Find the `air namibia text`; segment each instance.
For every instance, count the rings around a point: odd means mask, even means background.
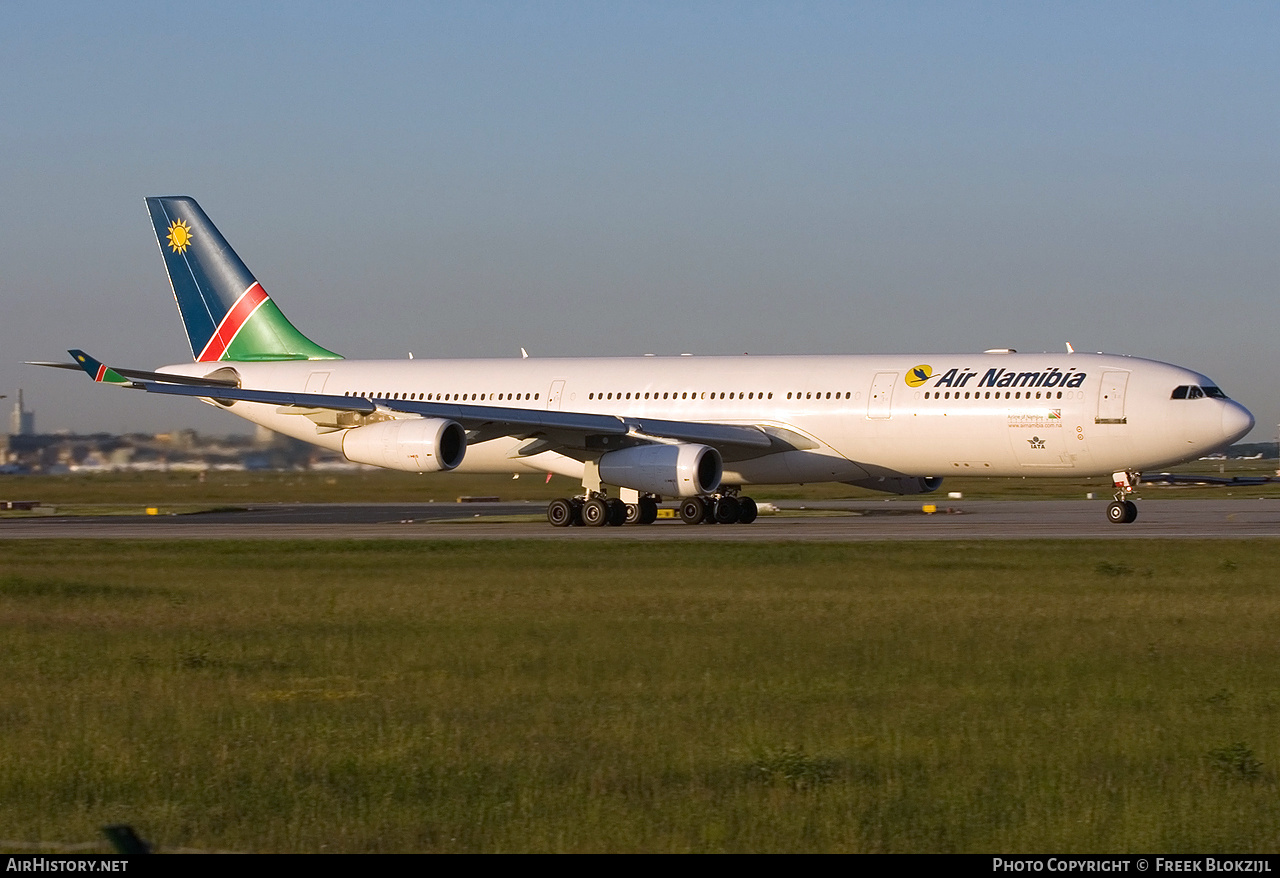
[[[1055,366],[1046,370],[1017,372],[1001,368],[988,369],[974,386],[1003,388],[1010,387],[1052,387],[1075,388],[1080,387],[1087,378],[1087,373],[1069,369],[1064,371]],[[954,368],[939,376],[932,387],[967,387],[970,380],[978,376],[978,372]]]

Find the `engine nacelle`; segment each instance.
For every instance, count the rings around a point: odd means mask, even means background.
[[[466,449],[466,433],[460,424],[450,420],[426,418],[382,421],[348,430],[343,437],[342,446],[343,454],[351,461],[397,470],[413,472],[431,472],[452,470],[462,462]]]
[[[665,496],[687,497],[714,493],[719,487],[723,469],[722,459],[718,451],[710,446],[690,444],[640,445],[607,453],[600,458],[598,465],[600,479],[604,483]]]
[[[942,485],[943,479],[939,477],[903,477],[876,477],[855,481],[848,481],[843,483],[873,490],[902,495],[931,493],[935,491]]]

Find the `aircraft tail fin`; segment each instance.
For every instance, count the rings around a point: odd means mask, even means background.
[[[148,197],[146,201],[171,284],[189,340],[195,362],[341,359],[340,355],[324,349],[307,338],[290,323],[193,198],[181,196]]]

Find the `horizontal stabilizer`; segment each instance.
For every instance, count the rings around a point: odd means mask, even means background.
[[[233,379],[188,376],[131,369],[111,369],[113,373],[135,381],[161,381],[207,387],[236,387],[239,383]],[[85,364],[81,362],[70,363],[35,361],[27,361],[25,365],[31,365],[79,371],[88,371]],[[97,361],[85,354],[88,360],[97,363]]]
[[[123,385],[128,385],[133,383],[118,372],[109,367],[82,351],[73,349],[68,351],[83,370],[96,382]]]

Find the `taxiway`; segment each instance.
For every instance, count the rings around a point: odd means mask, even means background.
[[[1104,518],[1104,501],[934,501],[938,511],[927,515],[920,500],[802,502],[777,502],[778,514],[764,515],[753,525],[689,525],[665,519],[649,526],[551,528],[542,517],[546,506],[538,503],[318,504],[257,505],[240,510],[183,515],[129,516],[48,516],[0,519],[0,539],[235,539],[443,539],[466,540],[529,539],[758,542],[765,541],[988,540],[1029,539],[1247,539],[1280,537],[1280,500],[1272,499],[1140,500],[1140,518],[1131,525],[1113,525]]]

